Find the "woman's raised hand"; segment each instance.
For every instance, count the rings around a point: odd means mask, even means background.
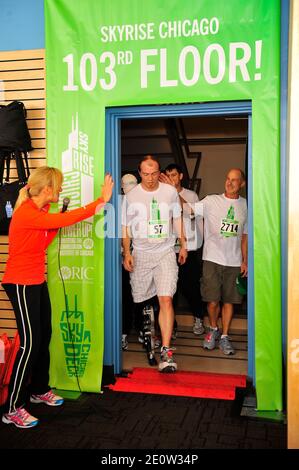
[[[111,175],[108,172],[105,176],[104,180],[104,184],[102,186],[101,196],[105,202],[105,203],[109,201],[111,198],[113,190],[114,182]]]

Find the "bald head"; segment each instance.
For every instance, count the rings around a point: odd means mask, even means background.
[[[157,164],[155,166],[157,165],[159,170],[160,170],[160,164],[159,162],[154,156],[150,155],[146,155],[139,163],[138,168],[138,170],[140,173],[143,162],[144,163],[149,164],[151,167],[153,164]]]
[[[148,155],[142,159],[139,165],[139,174],[141,178],[141,187],[147,191],[152,191],[156,190],[159,186],[160,166],[159,162],[152,156]]]
[[[229,170],[228,175],[231,172],[236,172],[238,173],[241,180],[245,182],[246,180],[246,176],[243,170],[239,168],[233,168]]]
[[[239,168],[231,168],[227,174],[225,182],[225,196],[229,198],[236,199],[238,198],[241,190],[245,185],[246,179],[244,172]]]

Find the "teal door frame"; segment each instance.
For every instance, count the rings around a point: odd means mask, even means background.
[[[254,359],[255,355],[254,328],[254,284],[253,251],[252,168],[252,145],[251,116],[252,110],[251,101],[236,101],[232,102],[216,102],[182,105],[148,106],[139,106],[106,108],[105,143],[105,171],[111,173],[115,182],[114,193],[111,201],[115,209],[115,223],[120,235],[121,222],[119,202],[121,171],[121,145],[120,124],[122,120],[134,119],[182,117],[237,115],[248,116],[248,205],[249,231],[248,235],[249,253],[248,263],[249,269],[247,304],[248,320],[248,375],[255,383],[255,376]],[[122,315],[121,274],[120,238],[105,238],[105,279],[104,338],[105,342],[104,353],[104,365],[114,367],[114,373],[119,374],[122,369],[121,335],[122,329],[121,319]]]

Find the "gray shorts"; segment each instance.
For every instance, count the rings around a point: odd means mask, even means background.
[[[168,296],[172,297],[176,293],[178,274],[178,269],[175,252],[171,249],[161,253],[149,253],[135,250],[133,253],[134,263],[134,271],[130,275],[130,279],[132,290],[132,295],[135,303],[142,302],[156,295],[159,296]]]
[[[208,302],[217,302],[221,300],[223,303],[240,304],[242,303],[242,297],[239,293],[236,286],[236,278],[240,273],[240,267],[223,266],[212,262],[204,260],[203,263],[203,272],[201,280],[201,293],[203,301]]]

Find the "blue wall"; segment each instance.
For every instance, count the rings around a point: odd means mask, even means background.
[[[44,29],[44,0],[0,0],[0,50],[4,51],[15,50],[38,49],[45,47]]]

